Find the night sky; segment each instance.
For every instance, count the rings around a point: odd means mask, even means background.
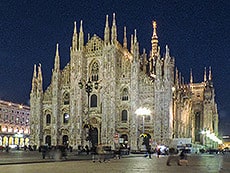
[[[104,38],[105,15],[109,15],[110,27],[112,23],[112,13],[116,13],[116,18],[118,34],[118,39],[121,43],[123,39],[123,27],[127,25],[128,47],[130,44],[130,35],[134,33],[134,29],[137,29],[137,34],[140,47],[140,52],[144,47],[149,52],[151,48],[152,24],[153,19],[157,21],[157,32],[162,55],[165,51],[165,45],[169,45],[170,53],[175,58],[177,67],[184,77],[186,82],[189,82],[189,78],[190,68],[193,72],[194,82],[202,82],[203,78],[204,67],[211,66],[220,121],[220,134],[230,134],[230,70],[230,0],[224,0],[135,0],[106,0],[102,1],[98,0],[77,0],[73,1],[67,0],[41,0],[37,1],[21,0],[0,0],[0,7],[0,99],[14,102],[29,105],[29,97],[34,64],[42,63],[43,80],[45,89],[50,83],[51,73],[54,62],[56,43],[59,43],[59,50],[62,69],[69,62],[70,58],[69,52],[73,31],[73,24],[76,20],[79,29],[80,20],[83,20],[83,25],[85,37],[85,43],[88,32],[92,36],[96,33],[99,37]]]

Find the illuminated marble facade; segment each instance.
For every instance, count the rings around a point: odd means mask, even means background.
[[[51,82],[47,89],[44,92],[42,87],[43,83],[41,65],[34,67],[34,72],[32,82],[32,87],[30,96],[31,108],[31,135],[30,137],[32,145],[42,145],[46,143],[50,145],[58,145],[67,143],[75,148],[79,145],[87,145],[86,137],[88,132],[83,127],[85,123],[90,124],[93,130],[89,132],[95,143],[101,143],[113,146],[118,142],[117,139],[122,138],[124,143],[129,146],[134,150],[141,148],[142,139],[139,137],[143,130],[150,135],[153,145],[157,143],[170,145],[172,138],[179,137],[189,137],[194,142],[202,143],[202,138],[196,134],[205,127],[218,133],[218,115],[216,109],[211,77],[205,81],[199,84],[194,83],[184,84],[181,76],[175,68],[174,59],[170,55],[168,46],[167,45],[163,57],[160,53],[156,28],[156,23],[153,21],[153,33],[151,41],[152,48],[149,54],[144,50],[140,53],[136,29],[131,37],[130,48],[127,47],[127,42],[126,27],[124,27],[124,32],[123,45],[117,39],[117,29],[115,15],[113,13],[112,27],[109,26],[109,19],[106,15],[106,19],[103,39],[95,35],[88,37],[86,44],[84,39],[83,24],[81,20],[79,33],[75,21],[74,25],[74,29],[70,51],[70,61],[61,71],[60,66],[59,50],[57,45]],[[79,89],[79,82],[87,82],[88,80],[99,85],[98,89],[93,89],[89,96],[89,101],[85,89]],[[134,113],[139,107],[145,107],[151,111],[151,116],[144,116],[144,129],[142,118]],[[195,115],[199,112],[199,123]],[[201,99],[198,97],[199,92]]]

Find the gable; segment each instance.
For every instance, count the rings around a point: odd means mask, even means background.
[[[85,47],[86,55],[87,56],[98,56],[102,55],[103,45],[104,45],[104,41],[96,35],[94,34],[93,38],[92,36],[91,38],[88,42]]]

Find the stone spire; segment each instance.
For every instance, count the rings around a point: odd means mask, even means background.
[[[123,45],[124,48],[127,48],[127,38],[126,29],[126,25],[124,28],[124,32]]]
[[[192,69],[190,71],[190,83],[193,83],[193,80]]]
[[[77,33],[76,20],[74,23],[74,30],[72,40],[72,50],[75,51],[77,50],[77,45],[78,47],[77,42],[78,38],[77,37]]]
[[[79,39],[79,50],[83,50],[84,43],[84,39],[83,26],[83,22],[81,19],[80,26]]]
[[[38,75],[37,79],[38,83],[37,89],[40,91],[43,91],[42,84],[43,86],[42,72],[41,68],[41,64],[39,64],[38,69]]]
[[[88,33],[87,37],[87,41],[91,40],[90,39],[90,33]]]
[[[55,61],[54,66],[54,71],[59,71],[60,69],[60,62],[59,51],[58,44],[57,42],[56,49]]]
[[[204,82],[208,81],[207,80],[206,67],[204,69]]]
[[[170,54],[169,53],[169,49],[167,44],[166,47],[166,55],[165,53],[166,58],[169,58]]]
[[[178,86],[179,86],[179,76],[177,66],[176,68],[175,81],[175,85]]]
[[[105,45],[108,45],[110,42],[110,30],[109,26],[108,15],[106,15],[106,22],[104,32],[104,39]]]
[[[209,68],[209,81],[213,80],[212,79],[212,76],[211,65]]]
[[[147,58],[146,51],[147,50],[143,49],[143,69],[144,73],[147,73],[147,67],[146,67],[148,59],[147,61]]]
[[[134,33],[134,44],[137,43],[137,32],[135,28]]]
[[[156,68],[155,66],[156,70],[156,78],[161,80],[162,78],[162,62],[160,58],[159,57],[156,61]]]
[[[37,79],[36,68],[36,64],[34,64],[34,69],[32,81],[32,91],[36,90],[37,83]]]
[[[139,58],[139,44],[137,40],[137,32],[135,28],[134,33],[133,43],[134,41],[133,45],[134,43],[133,47],[134,45],[133,49],[133,52],[136,63],[137,62]]]
[[[116,24],[115,13],[113,13],[113,20],[112,29],[112,33],[111,38],[112,36],[111,41],[113,45],[117,39],[117,29]]]
[[[133,52],[134,45],[133,34],[131,34],[131,35],[131,45],[130,50],[132,54]]]
[[[158,50],[157,52],[158,46],[158,39],[156,31],[157,26],[156,21],[153,21],[153,33],[151,42],[152,44],[152,52],[151,50],[152,56],[151,54],[152,57],[157,56],[157,54]]]
[[[179,73],[179,84],[180,88],[182,84],[182,75],[180,71]]]

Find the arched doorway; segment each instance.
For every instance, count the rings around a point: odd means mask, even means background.
[[[98,145],[98,129],[95,127],[91,127],[89,130],[89,139],[92,145],[92,147],[94,147]]]
[[[45,144],[49,144],[47,145],[51,146],[51,136],[49,135],[47,135],[45,139]]]
[[[68,136],[66,135],[64,135],[62,139],[63,142],[61,143],[64,145],[68,145],[69,140],[68,142]]]

